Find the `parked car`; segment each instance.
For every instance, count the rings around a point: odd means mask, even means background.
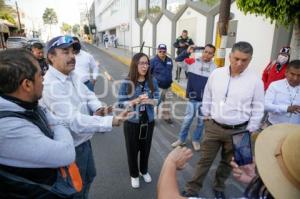
[[[26,48],[29,50],[30,50],[32,45],[35,43],[41,43],[44,47],[45,45],[45,43],[41,40],[37,38],[31,38],[33,39],[29,39],[27,42]]]
[[[11,48],[26,48],[28,40],[24,37],[9,37],[6,42],[6,45],[8,49]]]

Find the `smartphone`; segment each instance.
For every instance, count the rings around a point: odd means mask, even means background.
[[[141,124],[140,127],[139,138],[140,140],[144,140],[147,139],[148,127],[148,123],[144,123],[146,124]]]
[[[253,162],[251,144],[251,139],[250,132],[247,130],[242,130],[244,131],[239,131],[234,133],[231,135],[232,139],[232,143],[233,147],[234,158],[237,164],[240,166],[248,164],[250,164]]]

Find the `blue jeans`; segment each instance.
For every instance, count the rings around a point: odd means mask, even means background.
[[[203,131],[204,125],[202,115],[200,108],[201,102],[192,100],[190,100],[187,105],[185,115],[184,120],[182,124],[181,129],[179,133],[179,138],[183,143],[187,139],[188,133],[189,130],[195,116],[196,116],[197,120],[197,125],[195,130],[194,131],[192,138],[193,141],[200,141],[201,136]]]
[[[89,80],[83,83],[88,87],[90,91],[94,92],[94,86],[91,80]]]

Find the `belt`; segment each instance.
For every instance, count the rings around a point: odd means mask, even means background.
[[[219,123],[214,120],[213,121],[214,123],[221,127],[225,129],[237,129],[241,127],[246,126],[248,123],[248,121],[245,122],[240,124],[232,125],[223,124]]]

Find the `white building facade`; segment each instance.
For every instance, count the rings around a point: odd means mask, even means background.
[[[189,30],[189,35],[194,41],[196,45],[203,46],[208,43],[215,43],[216,26],[218,19],[220,0],[130,0],[95,0],[95,19],[98,33],[101,37],[105,33],[117,35],[120,44],[134,51],[138,51],[139,47],[133,48],[136,46],[141,46],[144,41],[145,45],[153,48],[148,51],[146,47],[145,52],[151,55],[155,54],[155,48],[159,43],[163,43],[167,45],[169,54],[175,56],[175,50],[172,45],[183,29]],[[239,10],[233,0],[231,7],[232,18],[229,29],[229,40],[226,51],[226,60],[225,64],[228,65],[228,55],[231,49],[230,48],[235,41],[247,41],[252,44],[254,51],[253,58],[251,64],[256,71],[261,72],[271,58],[276,57],[279,50],[282,46],[288,46],[291,39],[291,29],[287,29],[270,23],[270,21],[265,18],[253,15],[246,15]]]

